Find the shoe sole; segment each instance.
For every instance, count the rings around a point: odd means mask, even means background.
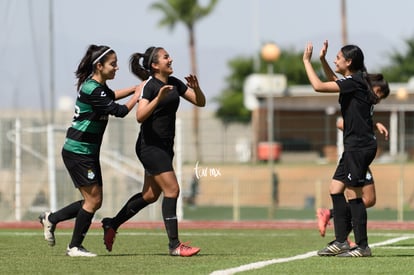
[[[78,254],[74,255],[69,252],[66,252],[66,256],[73,257],[95,257],[98,255],[93,253],[87,254]]]
[[[197,254],[202,250],[200,249],[198,249],[198,250],[190,254],[185,255],[181,254],[175,254],[171,252],[170,251],[170,256],[174,256],[185,257],[189,257],[193,256]]]
[[[198,249],[197,251],[191,254],[187,255],[181,255],[179,256],[186,257],[190,257],[196,255],[200,252],[201,249]]]
[[[325,257],[334,257],[340,254],[317,254],[318,256]],[[344,253],[346,252],[341,252]]]
[[[66,256],[73,257],[95,257],[98,255],[71,255],[68,253],[66,253]]]
[[[322,250],[324,251],[318,251],[317,254],[319,256],[336,256],[340,254],[347,253],[350,251],[350,248],[342,249],[336,248],[338,249],[333,249],[336,251],[331,251],[326,248]]]
[[[55,246],[56,242],[54,236],[53,239],[47,238],[46,235],[45,230],[45,226],[43,221],[46,219],[46,215],[44,214],[42,214],[38,217],[41,224],[43,228],[44,232],[44,238],[46,242],[47,240],[48,245],[51,246]],[[48,231],[50,232],[49,229]]]
[[[343,253],[337,255],[337,257],[371,257],[372,255],[372,253],[370,252],[368,253],[364,253],[358,250],[350,250],[350,251]]]

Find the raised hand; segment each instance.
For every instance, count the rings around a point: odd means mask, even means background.
[[[324,59],[327,53],[328,47],[328,40],[325,40],[323,43],[323,45],[320,52],[320,56],[321,60],[323,57]]]
[[[191,74],[184,78],[186,79],[185,80],[187,81],[187,85],[188,87],[193,89],[194,90],[201,88],[199,87],[199,83],[197,77],[194,75]]]
[[[303,61],[310,61],[312,57],[313,47],[312,43],[310,41],[306,46],[305,50],[304,51],[303,57]]]

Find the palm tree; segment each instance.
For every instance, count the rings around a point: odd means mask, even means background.
[[[347,25],[346,0],[341,0],[341,22],[342,40],[342,45],[347,45],[348,43],[348,36]]]
[[[167,26],[172,30],[178,22],[182,22],[186,27],[189,34],[189,44],[191,68],[191,73],[197,75],[196,49],[195,46],[195,23],[204,17],[211,13],[218,1],[219,0],[210,0],[210,2],[207,6],[203,7],[199,5],[197,0],[165,0],[163,1],[157,2],[151,5],[151,8],[162,11],[164,16],[159,22],[159,26]],[[193,134],[195,142],[196,160],[201,161],[199,129],[199,122],[198,107],[194,106],[193,113]]]

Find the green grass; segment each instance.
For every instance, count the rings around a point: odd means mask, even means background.
[[[84,242],[85,247],[99,255],[94,258],[72,258],[65,256],[65,250],[71,236],[71,230],[56,230],[57,244],[52,248],[47,246],[40,230],[0,229],[0,274],[208,274],[217,270],[232,268],[256,262],[280,258],[288,258],[323,248],[332,238],[332,233],[325,238],[321,238],[316,230],[218,230],[214,229],[198,230],[181,230],[180,235],[183,241],[191,240],[193,244],[202,247],[200,254],[190,258],[172,257],[167,254],[167,239],[163,228],[150,230],[132,229],[119,230],[113,252],[109,253],[104,249],[101,230],[91,229]],[[406,235],[410,239],[379,247],[372,247],[373,257],[366,258],[348,259],[315,256],[299,260],[269,265],[262,268],[244,272],[241,274],[398,274],[411,274],[414,251],[414,233],[394,230],[369,230],[370,245],[379,242]]]
[[[209,206],[202,206],[192,207],[186,206],[184,209],[184,213],[185,219],[192,220],[233,220],[233,210],[231,207],[219,206],[215,207]],[[273,220],[280,220],[292,219],[299,220],[315,220],[315,211],[313,208],[297,209],[279,209],[274,210]],[[267,220],[269,217],[269,209],[264,207],[240,207],[240,220]],[[368,220],[396,221],[398,217],[397,210],[391,209],[381,209],[372,208],[368,209]],[[414,221],[414,212],[411,208],[404,211],[404,221]]]

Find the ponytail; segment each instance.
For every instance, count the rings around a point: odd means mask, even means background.
[[[149,78],[151,74],[149,70],[145,69],[143,65],[141,65],[140,60],[144,58],[143,57],[144,55],[140,53],[135,53],[131,55],[130,60],[130,69],[133,74],[143,81],[148,79]]]
[[[388,82],[384,79],[383,75],[379,73],[377,74],[369,74],[365,72],[364,74],[363,72],[363,76],[367,84],[370,95],[371,102],[372,104],[376,104],[380,101],[378,100],[388,97],[390,91]],[[379,87],[381,91],[382,94],[382,98],[378,98],[378,97],[373,90],[374,87]]]

